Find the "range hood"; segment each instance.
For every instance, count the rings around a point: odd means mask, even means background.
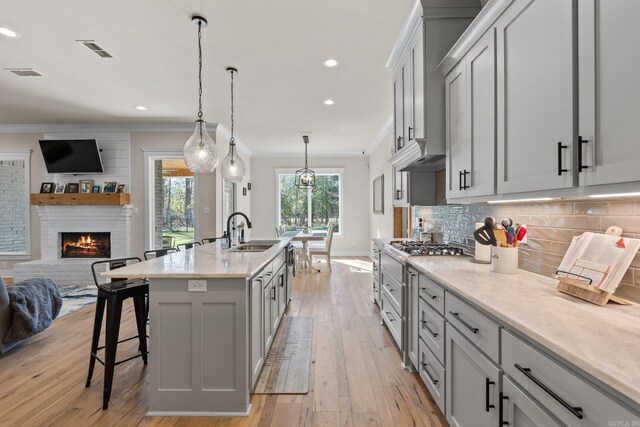
[[[445,149],[439,144],[430,144],[427,139],[419,138],[412,140],[404,147],[395,153],[389,162],[399,171],[417,172],[428,171],[437,171],[445,168]]]

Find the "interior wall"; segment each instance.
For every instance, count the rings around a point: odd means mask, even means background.
[[[369,216],[370,208],[369,191],[364,190],[369,187],[368,157],[336,157],[318,158],[314,157],[309,159],[309,168],[343,168],[342,208],[343,222],[343,234],[339,236],[334,236],[332,251],[333,255],[367,255],[370,247],[369,224]],[[275,238],[276,214],[276,180],[275,169],[299,169],[304,163],[304,157],[270,157],[251,159],[252,170],[251,213],[250,218],[253,224],[253,235],[257,238]]]
[[[0,151],[18,151],[31,150],[30,173],[30,185],[32,193],[38,193],[42,182],[45,171],[44,166],[44,161],[39,147],[38,140],[43,138],[43,133],[24,133],[8,134],[0,133]],[[31,259],[36,259],[40,259],[40,223],[38,215],[34,206],[32,206],[30,212],[30,233]],[[22,259],[24,260],[6,261],[0,260],[0,269],[10,269],[15,263],[29,261],[30,259]]]
[[[371,153],[369,159],[369,186],[370,202],[369,206],[370,230],[370,238],[380,238],[393,237],[394,228],[393,227],[393,168],[389,161],[393,148],[393,130],[389,128],[389,131],[383,138],[381,143]],[[373,214],[373,180],[384,174],[384,214]]]

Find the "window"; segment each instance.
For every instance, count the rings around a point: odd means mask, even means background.
[[[341,220],[342,171],[316,170],[316,190],[300,190],[295,185],[295,171],[276,171],[278,196],[277,205],[278,211],[277,220],[279,225],[284,225],[290,230],[301,230],[308,226],[314,231],[325,231],[329,225],[334,225],[334,233],[341,234]]]
[[[16,259],[27,258],[30,254],[30,194],[29,170],[30,152],[0,152],[0,215],[2,219],[0,237],[0,259]]]

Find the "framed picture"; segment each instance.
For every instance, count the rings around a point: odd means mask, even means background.
[[[100,190],[102,188],[98,185],[94,185],[92,188],[92,193],[100,193]]]
[[[117,186],[117,188],[116,193],[124,193],[125,184],[121,184]]]
[[[56,184],[55,187],[55,193],[57,194],[61,194],[65,192],[65,185],[63,184]]]
[[[79,191],[79,183],[67,183],[65,189],[65,193],[78,193]]]
[[[80,187],[80,193],[91,193],[92,191],[93,184],[93,180],[88,179],[86,180],[81,180],[79,181]]]
[[[55,184],[53,183],[48,182],[44,182],[41,184],[40,193],[51,193],[53,192],[55,188]]]
[[[373,214],[384,214],[384,174],[376,178],[373,182]]]
[[[114,193],[116,192],[117,182],[105,182],[104,184],[103,193]]]

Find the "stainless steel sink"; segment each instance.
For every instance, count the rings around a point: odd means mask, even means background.
[[[229,249],[229,252],[262,252],[266,251],[272,247],[280,241],[262,240],[261,242],[259,239],[254,241],[250,241],[246,243],[233,248]]]

